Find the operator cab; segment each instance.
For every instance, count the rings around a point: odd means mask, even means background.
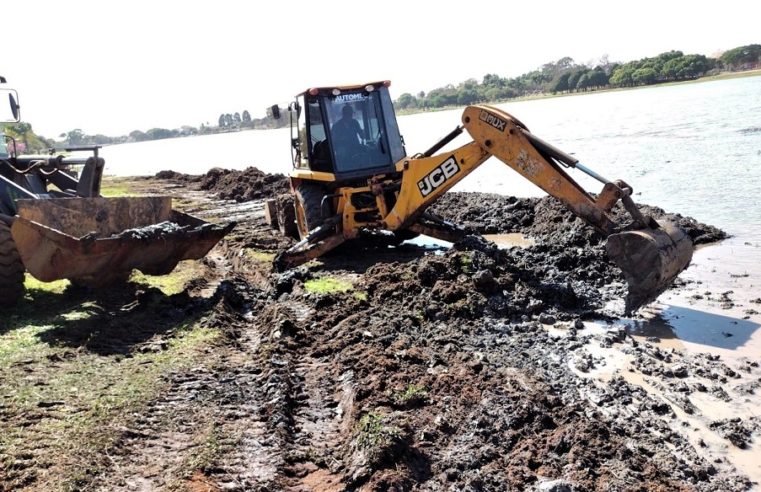
[[[358,178],[395,171],[395,164],[406,156],[402,138],[400,134],[388,88],[391,83],[387,81],[355,86],[312,88],[299,95],[289,108],[291,115],[291,133],[294,167],[314,171],[334,174],[337,180]]]

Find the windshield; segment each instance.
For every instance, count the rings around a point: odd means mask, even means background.
[[[325,98],[325,110],[330,129],[330,137],[334,152],[336,172],[347,172],[391,166],[394,162],[390,153],[383,123],[380,92],[371,92],[347,93]]]

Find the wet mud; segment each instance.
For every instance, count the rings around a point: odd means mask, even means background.
[[[258,199],[274,197],[281,193],[287,192],[289,188],[289,182],[287,177],[281,174],[267,174],[254,167],[249,167],[244,170],[235,170],[219,168],[213,168],[204,175],[189,175],[169,170],[159,171],[154,178],[180,183],[194,189],[207,191],[217,198],[225,200],[232,200],[238,202],[245,202]]]
[[[223,263],[202,322],[225,335],[202,368],[172,374],[161,397],[124,426],[123,437],[109,455],[113,463],[89,483],[96,490],[164,490],[179,482],[188,490],[280,490],[303,491],[374,490],[547,490],[750,490],[755,483],[729,459],[727,449],[754,450],[761,428],[757,417],[715,419],[700,410],[706,398],[728,406],[759,391],[761,372],[756,361],[726,362],[716,356],[688,354],[635,338],[615,324],[626,289],[620,270],[605,258],[604,239],[550,198],[527,199],[450,192],[431,211],[463,226],[472,234],[445,251],[404,244],[396,248],[351,242],[317,261],[283,273],[273,273],[269,258],[294,242],[267,227],[260,207],[249,213],[215,250]],[[201,188],[229,203],[208,202],[209,216],[282,190],[279,178],[257,178],[262,188],[240,186],[228,171],[191,181],[168,175],[151,185],[160,188],[171,182],[175,191]],[[716,228],[676,215],[697,245],[726,237]],[[501,248],[479,235],[520,233],[535,240],[526,247]],[[307,283],[327,277],[342,279],[353,286],[345,291],[317,293]],[[667,215],[661,209],[647,208],[656,219]],[[193,212],[203,218],[204,206]]]

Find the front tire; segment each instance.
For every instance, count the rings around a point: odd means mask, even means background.
[[[12,237],[9,226],[3,222],[0,222],[0,306],[7,307],[15,305],[20,298],[24,296],[24,275],[25,269]]]
[[[324,221],[321,209],[322,200],[325,194],[324,190],[321,186],[310,183],[301,183],[296,190],[296,216],[299,235],[302,240],[307,237],[309,232],[320,226]]]

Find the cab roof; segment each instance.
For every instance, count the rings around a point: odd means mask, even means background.
[[[368,82],[360,84],[355,84],[334,86],[311,87],[296,95],[298,97],[307,94],[316,95],[317,93],[324,94],[332,94],[334,90],[345,91],[352,91],[367,88],[365,87],[371,86],[375,89],[385,86],[386,87],[390,86],[390,81],[386,80],[387,81],[380,81]]]

